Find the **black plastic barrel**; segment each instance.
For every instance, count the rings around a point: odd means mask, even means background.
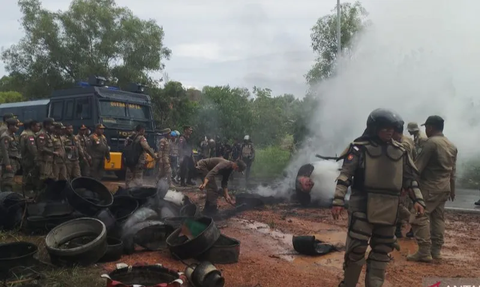
[[[107,187],[100,182],[92,178],[84,177],[73,179],[67,192],[66,191],[68,201],[70,205],[83,214],[88,216],[93,217],[101,210],[110,207],[113,202],[113,197]]]

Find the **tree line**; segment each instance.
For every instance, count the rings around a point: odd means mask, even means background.
[[[91,75],[101,75],[109,79],[109,85],[125,88],[132,82],[145,84],[152,99],[154,116],[158,126],[179,129],[184,125],[192,125],[198,138],[219,136],[224,140],[242,139],[248,133],[258,146],[284,146],[292,149],[293,143],[299,144],[308,132],[309,118],[318,103],[316,94],[298,95],[284,94],[274,95],[268,87],[245,88],[225,86],[205,87],[201,90],[187,89],[179,82],[160,79],[150,76],[155,72],[163,71],[167,60],[171,57],[172,51],[163,44],[164,30],[155,20],[139,19],[129,8],[118,6],[114,0],[73,0],[67,10],[52,12],[42,7],[40,0],[19,0],[18,4],[22,13],[21,24],[24,34],[18,43],[2,49],[1,58],[8,74],[0,79],[0,103],[48,98],[54,90],[68,88]],[[312,48],[317,58],[311,69],[305,76],[307,84],[312,85],[334,74],[337,49],[335,37],[336,14],[333,9],[331,14],[320,17],[311,30]],[[368,25],[367,12],[359,2],[341,4],[342,40],[342,50],[347,53],[353,43],[354,36]]]

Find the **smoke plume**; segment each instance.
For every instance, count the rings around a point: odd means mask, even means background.
[[[336,155],[341,153],[349,143],[363,132],[368,114],[373,110],[380,107],[392,109],[401,115],[406,123],[412,121],[422,124],[429,115],[441,115],[445,120],[445,134],[459,149],[459,169],[462,161],[478,155],[477,141],[479,133],[469,131],[477,128],[479,121],[477,117],[478,112],[480,84],[478,77],[478,64],[480,60],[480,38],[478,38],[480,23],[475,8],[480,8],[480,3],[472,1],[462,1],[458,2],[427,0],[425,1],[377,1],[375,9],[371,14],[372,26],[359,37],[351,55],[345,56],[340,61],[338,74],[314,88],[320,104],[312,116],[310,127],[310,139],[300,151],[298,157],[289,166],[287,179],[283,180],[285,188],[272,192],[278,195],[285,195],[291,192],[296,173],[302,164],[318,162],[314,154]],[[319,162],[316,166],[316,171],[324,174],[321,179],[317,180],[313,194],[318,197],[333,197],[334,181],[338,173],[336,164]]]

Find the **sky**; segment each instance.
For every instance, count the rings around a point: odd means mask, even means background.
[[[129,7],[141,19],[154,19],[164,28],[165,34],[164,44],[172,50],[171,60],[165,62],[166,66],[165,71],[169,79],[182,82],[185,86],[201,88],[206,85],[230,85],[250,88],[257,86],[272,89],[274,94],[291,93],[301,98],[305,93],[306,87],[304,76],[312,65],[315,57],[311,48],[310,31],[319,17],[329,14],[336,4],[336,0],[302,0],[290,1],[282,0],[230,1],[208,0],[201,1],[191,0],[174,1],[170,0],[155,1],[149,0],[117,0],[117,5]],[[2,0],[2,17],[0,17],[0,47],[5,48],[19,41],[23,34],[19,22],[21,14],[15,0]],[[53,11],[69,9],[70,0],[42,0],[43,7]],[[363,0],[362,3],[372,15],[375,10],[375,3],[383,0]],[[3,64],[0,60],[0,77],[6,74]],[[162,73],[154,76],[162,77]]]

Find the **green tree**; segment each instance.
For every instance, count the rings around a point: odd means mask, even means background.
[[[19,102],[24,101],[24,99],[20,93],[13,91],[7,91],[5,92],[0,92],[0,104],[5,103]]]
[[[247,133],[251,131],[252,123],[252,114],[251,103],[249,99],[250,95],[248,89],[234,88],[227,86],[222,86],[210,87],[208,86],[203,88],[201,97],[199,104],[199,109],[196,114],[195,135],[197,142],[206,135],[211,137],[219,135],[224,140],[230,140],[242,137]]]
[[[334,70],[337,57],[337,15],[334,9],[331,14],[319,18],[312,29],[311,37],[313,50],[317,57],[315,63],[306,75],[307,82],[311,85],[330,76]],[[367,18],[368,13],[358,0],[355,4],[347,3],[342,3],[340,16],[341,24],[341,41],[342,53],[349,53],[352,47],[354,37],[366,27],[369,23]]]
[[[154,20],[142,20],[137,17],[127,8],[117,6],[114,0],[73,0],[67,11],[51,12],[41,7],[40,0],[18,0],[22,15],[21,23],[26,35],[19,42],[2,52],[2,59],[5,63],[6,69],[17,82],[24,84],[17,89],[27,98],[39,98],[48,96],[53,90],[70,86],[76,81],[86,78],[91,75],[99,75],[107,77],[115,85],[124,86],[130,82],[138,82],[150,84],[155,80],[147,76],[149,72],[162,70],[164,66],[162,60],[169,58],[170,50],[163,45],[164,31]]]

